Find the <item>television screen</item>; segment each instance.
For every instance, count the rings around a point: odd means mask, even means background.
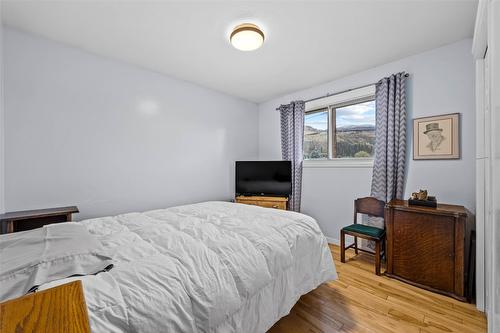
[[[291,161],[236,161],[236,168],[235,172],[236,178],[236,195],[259,195],[282,196],[289,196],[291,193]]]

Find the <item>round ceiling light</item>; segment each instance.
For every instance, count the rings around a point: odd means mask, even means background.
[[[232,32],[230,36],[230,41],[233,46],[237,49],[243,51],[252,51],[257,49],[261,47],[264,41],[264,34],[260,28],[256,25],[249,23],[245,23],[235,27]]]

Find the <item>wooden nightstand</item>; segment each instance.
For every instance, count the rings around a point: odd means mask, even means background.
[[[62,207],[45,209],[12,212],[0,214],[0,233],[9,233],[29,230],[41,227],[47,224],[62,222],[68,222],[72,220],[72,214],[80,212],[76,206],[70,206],[66,207]]]
[[[90,333],[87,309],[84,297],[81,281],[75,281],[70,283],[34,293],[1,303],[0,304],[0,332],[5,333],[31,333],[46,332],[83,333]]]
[[[259,206],[263,207],[279,209],[286,210],[287,206],[288,198],[284,197],[260,196],[238,196],[234,199],[236,203],[240,203]]]

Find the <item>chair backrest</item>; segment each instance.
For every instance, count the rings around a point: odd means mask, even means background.
[[[357,213],[364,214],[371,216],[384,218],[384,212],[385,202],[377,199],[373,197],[366,197],[362,198],[355,199],[354,208],[354,223],[357,224]]]

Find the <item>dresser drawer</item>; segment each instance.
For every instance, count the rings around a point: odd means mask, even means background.
[[[286,202],[266,201],[257,202],[255,203],[255,205],[263,207],[279,209],[286,210]]]
[[[239,203],[251,205],[258,205],[258,202],[257,201],[243,200],[236,200],[237,203]]]
[[[393,273],[405,279],[440,290],[450,292],[454,292],[455,272],[455,241],[454,234],[455,222],[453,218],[448,216],[441,216],[427,215],[411,212],[395,211],[394,215],[393,234]]]
[[[235,202],[238,203],[253,205],[267,208],[271,208],[285,210],[287,209],[288,198],[282,197],[277,197],[245,196],[239,196],[235,198]]]

